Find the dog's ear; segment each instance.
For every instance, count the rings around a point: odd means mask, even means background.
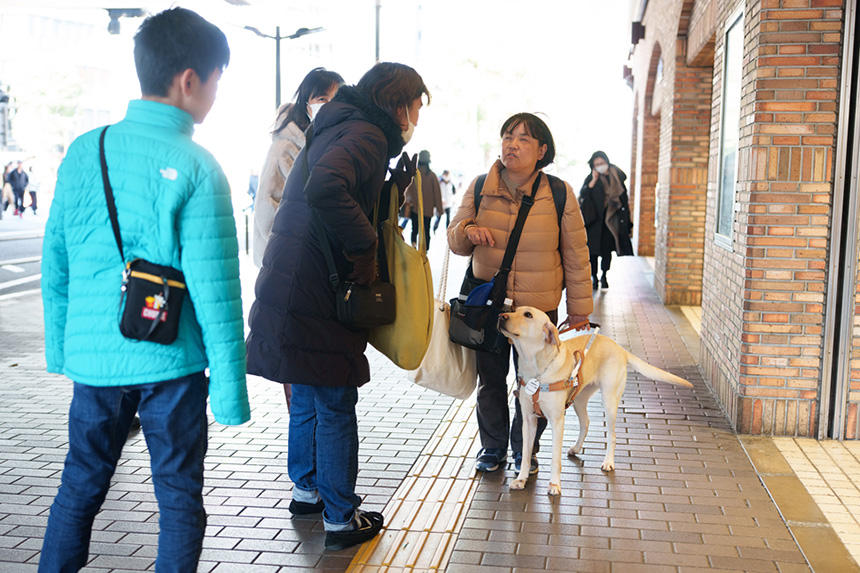
[[[558,331],[556,327],[548,320],[544,325],[545,342],[552,345],[556,346],[560,346],[561,344]]]

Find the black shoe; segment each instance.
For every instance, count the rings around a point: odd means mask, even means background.
[[[533,454],[531,458],[530,464],[529,475],[534,475],[538,473],[539,469],[539,462],[538,464],[537,456]],[[518,475],[521,469],[522,459],[522,453],[514,453],[514,465],[515,471]]]
[[[341,550],[354,545],[362,543],[376,536],[382,528],[384,523],[384,516],[380,513],[376,512],[364,511],[356,509],[355,519],[356,523],[356,528],[351,530],[337,531],[326,531],[325,548],[334,551]]]
[[[598,279],[596,275],[593,275],[592,278],[592,284],[593,290],[597,290],[599,285],[598,283]]]
[[[608,282],[607,279],[606,274],[604,273],[601,278],[600,282],[600,286],[602,290],[605,290],[609,288]]]
[[[315,503],[302,502],[294,500],[291,500],[288,510],[294,515],[307,515],[321,513],[325,507],[324,503],[321,499]]]
[[[504,450],[491,448],[485,448],[480,451],[477,459],[475,469],[482,472],[490,472],[498,470],[501,464],[506,462],[506,453]]]

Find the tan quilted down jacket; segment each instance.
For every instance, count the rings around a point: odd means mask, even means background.
[[[507,292],[516,305],[534,306],[544,311],[557,310],[561,299],[562,289],[566,288],[566,306],[568,315],[589,315],[593,310],[589,257],[586,234],[577,199],[567,182],[567,198],[561,223],[562,231],[559,235],[557,212],[548,180],[543,176],[534,204],[527,217],[509,277]],[[531,193],[534,177],[517,189],[516,198],[512,196],[501,177],[502,163],[497,160],[487,175],[481,194],[481,204],[475,221],[474,190],[474,179],[463,196],[461,204],[448,229],[449,245],[454,253],[465,256],[472,255],[473,271],[477,279],[490,280],[500,267],[510,233],[515,223],[522,195]],[[465,235],[464,227],[472,223],[491,229],[496,246],[474,246]],[[559,237],[562,244],[559,252]]]

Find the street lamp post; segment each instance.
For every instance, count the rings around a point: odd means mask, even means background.
[[[275,65],[276,69],[275,78],[275,87],[276,109],[281,107],[281,87],[280,42],[283,39],[295,39],[310,34],[323,31],[323,27],[307,28],[303,27],[296,30],[293,34],[285,36],[281,36],[280,31],[280,26],[276,26],[275,35],[265,34],[255,27],[249,26],[243,27],[261,37],[275,40]]]

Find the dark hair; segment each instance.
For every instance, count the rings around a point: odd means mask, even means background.
[[[310,119],[307,113],[307,107],[309,100],[325,94],[335,85],[341,86],[345,81],[337,72],[329,71],[322,67],[317,67],[312,70],[304,77],[294,95],[294,104],[285,104],[279,109],[273,134],[280,133],[290,122],[294,122],[302,131],[306,130],[310,123]]]
[[[226,37],[220,29],[192,11],[182,8],[173,8],[146,18],[135,35],[134,59],[142,93],[146,95],[165,97],[175,76],[190,68],[198,75],[202,82],[206,82],[216,68],[223,69],[229,62],[230,53]]]
[[[545,122],[535,115],[530,113],[522,112],[509,117],[503,124],[500,131],[500,137],[512,132],[518,125],[523,124],[525,130],[528,135],[538,140],[539,145],[546,145],[547,149],[542,159],[539,159],[536,165],[536,169],[542,169],[553,162],[555,154],[555,149],[553,137],[548,127]]]
[[[373,103],[395,118],[397,110],[403,106],[407,106],[416,99],[426,94],[429,104],[430,98],[430,93],[419,74],[411,67],[400,63],[380,62],[375,65],[362,76],[356,87],[371,99]]]
[[[596,158],[603,158],[609,166],[610,162],[609,159],[605,152],[599,150],[594,152],[589,160],[588,159],[588,164],[591,169],[594,169],[594,162]]]

